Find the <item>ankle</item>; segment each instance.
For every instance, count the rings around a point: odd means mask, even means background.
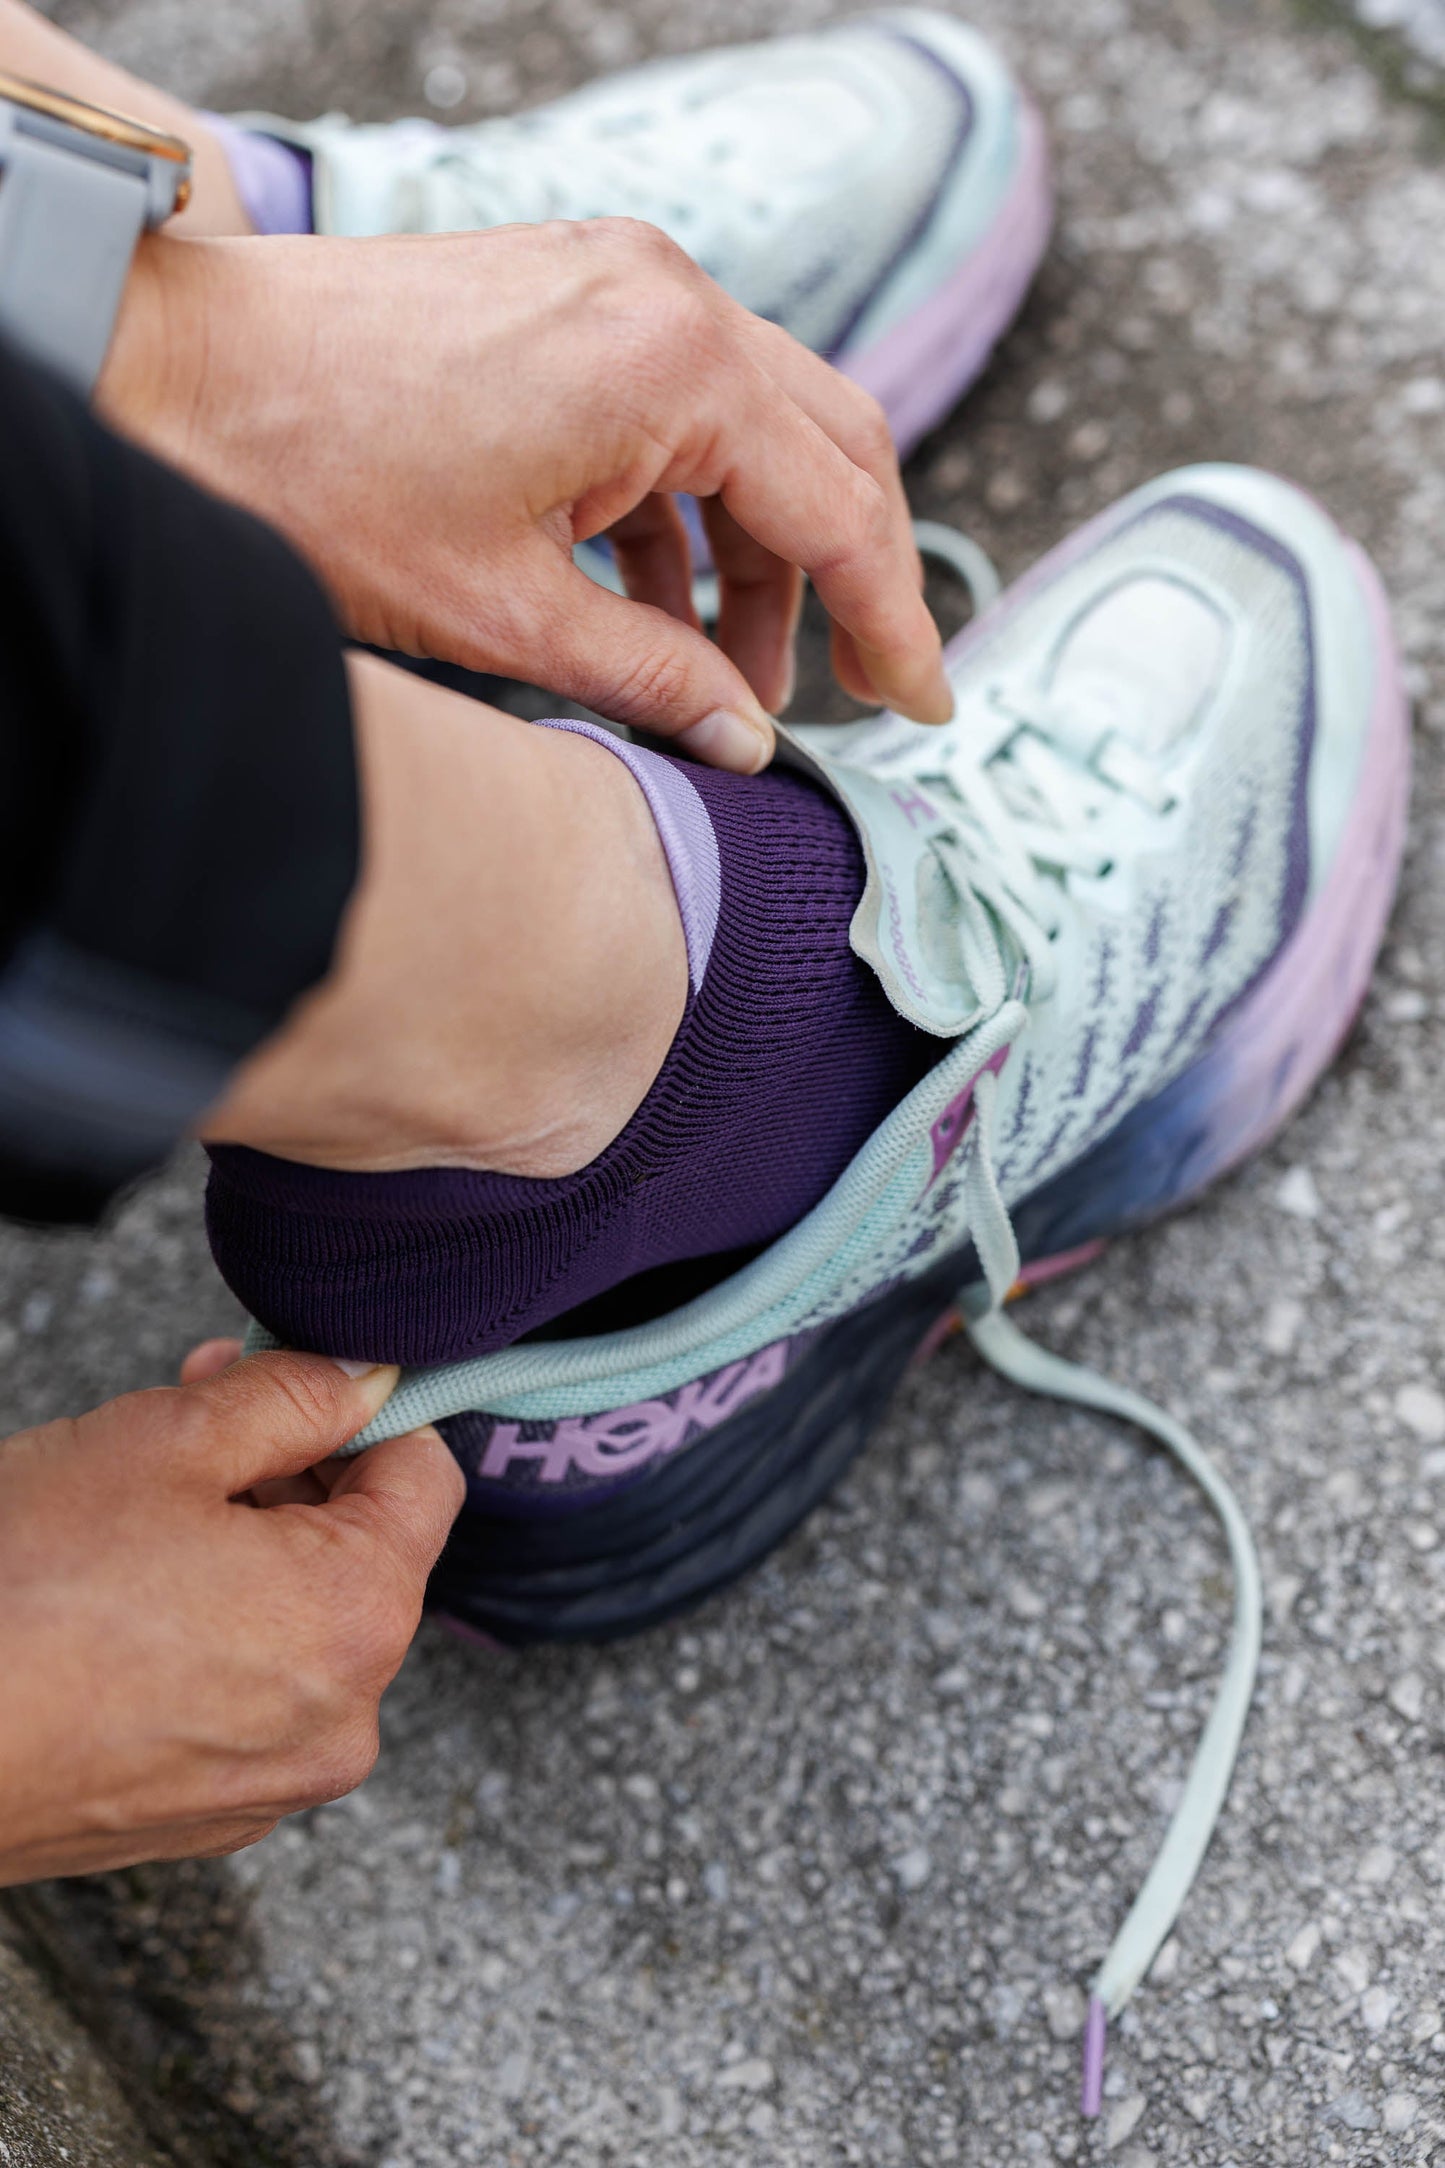
[[[651,1086],[677,1030],[688,990],[685,944],[666,859],[644,797],[621,763],[587,739],[526,725],[364,657],[351,670],[363,775],[365,870],[345,923],[332,976],[236,1078],[230,1093],[202,1127],[208,1142],[234,1142],[323,1166],[371,1172],[439,1165],[534,1176],[569,1174],[592,1160],[622,1129]]]

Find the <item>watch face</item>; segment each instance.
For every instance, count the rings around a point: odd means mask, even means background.
[[[191,157],[190,146],[181,139],[132,118],[90,104],[66,94],[11,75],[0,68],[0,98],[107,141],[189,168]],[[189,175],[178,184],[175,208],[182,208],[189,195]]]

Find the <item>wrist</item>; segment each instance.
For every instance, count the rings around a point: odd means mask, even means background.
[[[189,421],[199,405],[208,339],[206,317],[211,305],[205,243],[146,234],[137,246],[111,341],[94,393],[95,410],[112,426],[164,456],[183,464]]]

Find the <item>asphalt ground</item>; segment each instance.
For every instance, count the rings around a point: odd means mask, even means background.
[[[1193,1899],[1113,2042],[1103,2123],[1087,2130],[1074,2112],[1081,1990],[1149,1862],[1212,1692],[1229,1611],[1221,1548],[1201,1503],[1135,1436],[1019,1398],[952,1343],[906,1385],[874,1445],[831,1503],[749,1582],[681,1624],[624,1647],[489,1659],[426,1628],[385,1708],[381,1765],[355,1798],[294,1822],[232,1866],[149,1870],[36,1900],[115,1982],[111,2019],[180,2091],[208,2104],[225,2157],[402,2168],[886,2164],[1445,2162],[1445,1541],[1445,1235],[1441,1229],[1445,956],[1445,110],[1429,51],[1439,0],[1356,27],[1318,0],[982,0],[966,11],[1009,51],[1050,115],[1062,205],[1058,236],[1026,312],[983,384],[909,466],[917,511],[966,525],[1012,575],[1089,514],[1157,471],[1200,456],[1260,461],[1315,490],[1372,551],[1396,602],[1418,716],[1418,780],[1405,885],[1375,989],[1342,1061],[1277,1148],[1205,1202],[1028,1303],[1025,1323],[1048,1345],[1135,1384],[1196,1425],[1246,1500],[1263,1556],[1270,1611],[1262,1683],[1231,1800]],[[128,0],[55,11],[85,36],[198,101],[385,116],[464,90],[445,118],[477,119],[658,51],[800,27],[846,12],[816,0],[536,0]],[[0,1347],[7,1428],[169,1374],[190,1340],[235,1322],[200,1236],[198,1166],[185,1157],[97,1236],[0,1237]]]

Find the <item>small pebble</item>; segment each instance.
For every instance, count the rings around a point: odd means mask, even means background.
[[[1276,1203],[1281,1210],[1294,1217],[1304,1220],[1318,1219],[1322,1209],[1322,1202],[1313,1176],[1309,1168],[1303,1165],[1297,1165],[1289,1170],[1279,1183],[1276,1192]]]
[[[1075,2040],[1082,2034],[1086,2013],[1084,1997],[1076,1986],[1069,1984],[1055,1984],[1043,1989],[1043,2002],[1046,2022],[1051,2036],[1058,2041]]]
[[[1113,2150],[1124,2143],[1132,2134],[1143,2116],[1147,2104],[1144,2094],[1133,2094],[1119,2101],[1110,2111],[1107,2118],[1104,2141],[1106,2149]]]
[[[1419,2102],[1413,2095],[1403,2092],[1394,2092],[1387,2096],[1382,2109],[1383,2128],[1394,2135],[1400,2133],[1411,2127],[1419,2111]]]
[[[932,1859],[926,1847],[913,1847],[893,1860],[893,1873],[901,1888],[906,1892],[913,1892],[923,1887],[929,1879],[932,1872]]]
[[[1296,1299],[1285,1297],[1272,1300],[1265,1315],[1262,1331],[1263,1342],[1268,1352],[1281,1357],[1288,1355],[1295,1346],[1304,1320],[1304,1305]]]
[[[753,2093],[762,2093],[774,2084],[774,2072],[772,2064],[764,2058],[751,2057],[726,2065],[718,2071],[715,2082],[719,2087]]]
[[[1373,2130],[1377,2124],[1376,2112],[1364,2094],[1356,2088],[1339,2095],[1330,2105],[1328,2112],[1330,2119],[1353,2131]]]
[[[1286,1961],[1295,1972],[1303,1973],[1308,1970],[1318,1952],[1322,1938],[1322,1930],[1316,1921],[1308,1921],[1296,1933],[1286,1948],[1285,1955]]]
[[[1435,1445],[1445,1441],[1445,1397],[1431,1386],[1413,1383],[1401,1387],[1397,1392],[1394,1401],[1395,1412],[1403,1424],[1426,1444]]]

